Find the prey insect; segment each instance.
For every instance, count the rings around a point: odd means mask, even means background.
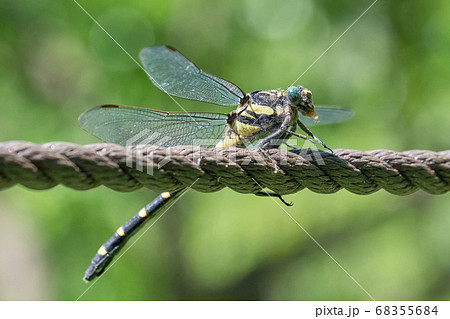
[[[277,164],[268,154],[266,150],[279,147],[289,137],[294,136],[319,144],[332,151],[306,127],[306,126],[339,122],[349,119],[353,113],[350,109],[327,107],[314,107],[311,91],[301,86],[292,86],[286,89],[256,91],[246,94],[236,85],[217,76],[204,72],[173,48],[166,46],[154,46],[141,50],[140,57],[143,66],[154,85],[164,92],[172,96],[236,108],[231,113],[215,113],[197,112],[193,113],[165,112],[142,108],[118,105],[102,105],[87,111],[79,117],[79,124],[83,129],[106,142],[127,145],[143,132],[147,135],[139,144],[152,144],[166,147],[178,145],[193,145],[207,147],[236,147],[257,148],[273,163],[275,171],[280,170]],[[129,238],[148,220],[156,215],[161,209],[180,195],[181,190],[174,192],[165,192],[160,195],[120,228],[116,232],[97,252],[83,278],[88,282],[102,273],[112,259],[124,245]],[[260,193],[256,195],[276,196],[282,200],[280,195],[274,194]],[[307,135],[297,133],[297,126]]]

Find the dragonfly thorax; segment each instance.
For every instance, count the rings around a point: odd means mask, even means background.
[[[248,98],[246,102],[242,104],[233,112],[229,115],[227,130],[223,139],[219,142],[218,146],[227,146],[250,147],[254,146],[254,142],[262,139],[277,131],[288,115],[295,121],[297,118],[297,108],[292,105],[284,90],[266,90],[264,91],[256,91],[246,95]]]

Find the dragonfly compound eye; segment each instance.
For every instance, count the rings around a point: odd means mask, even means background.
[[[287,89],[287,93],[288,97],[293,104],[296,105],[300,102],[300,96],[299,89],[296,87],[292,86]]]

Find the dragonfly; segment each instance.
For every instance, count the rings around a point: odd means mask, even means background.
[[[165,147],[180,145],[191,145],[207,147],[224,147],[257,148],[273,163],[276,172],[279,168],[266,151],[272,148],[277,148],[283,143],[289,138],[293,136],[319,144],[331,151],[326,145],[309,130],[308,126],[341,122],[352,117],[354,111],[345,108],[313,106],[311,91],[301,86],[291,86],[286,89],[256,91],[246,94],[236,85],[219,77],[203,71],[174,48],[162,45],[143,48],[139,55],[143,67],[153,84],[165,93],[171,96],[235,108],[228,113],[192,112],[167,112],[144,108],[111,104],[94,107],[79,116],[79,125],[86,131],[106,142],[129,146],[131,141],[136,144],[150,144]],[[133,234],[182,193],[181,189],[174,192],[164,192],[143,208],[132,218],[120,227],[100,248],[86,271],[83,280],[89,281],[102,274],[110,262]],[[262,192],[256,195],[277,196],[284,202],[280,195]],[[301,129],[306,135],[297,133],[296,128]],[[143,137],[136,140],[136,136]]]

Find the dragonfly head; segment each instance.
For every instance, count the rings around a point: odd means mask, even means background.
[[[296,87],[292,86],[287,89],[287,95],[291,103],[295,105],[302,115],[310,117],[318,118],[312,101],[312,92],[309,90],[300,86]]]

